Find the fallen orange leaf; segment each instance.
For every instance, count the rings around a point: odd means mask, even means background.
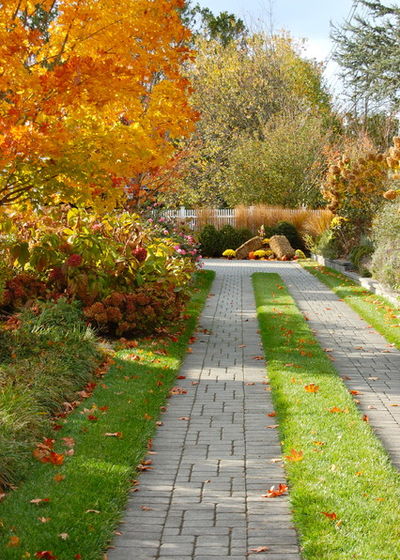
[[[20,544],[20,539],[19,537],[14,535],[15,536],[11,536],[7,544],[7,547],[18,547]]]
[[[321,512],[321,514],[322,514],[328,518],[334,520],[338,519],[337,518],[337,514],[333,512],[332,513],[326,512]]]
[[[304,456],[304,454],[302,451],[298,451],[294,449],[291,449],[290,454],[284,457],[289,461],[295,462],[303,460]]]
[[[105,433],[104,436],[109,437],[114,437],[118,438],[122,437],[122,432],[116,432],[112,433]]]
[[[305,385],[304,388],[307,392],[314,393],[318,392],[319,390],[319,386],[312,383],[311,384]]]
[[[259,546],[261,547],[253,548],[249,549],[248,555],[249,554],[257,554],[263,552],[265,552],[269,550],[269,547],[265,546]]]
[[[270,412],[272,413],[268,413],[267,416],[271,417],[275,417],[276,416],[276,412]]]
[[[65,475],[60,474],[56,474],[53,478],[56,482],[60,482],[64,480],[65,479]]]
[[[269,498],[273,498],[278,497],[286,493],[289,487],[285,484],[279,484],[278,488],[276,490],[274,485],[268,490],[266,494],[261,497]]]

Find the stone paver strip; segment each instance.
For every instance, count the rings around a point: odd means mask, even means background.
[[[178,382],[188,393],[171,397],[167,412],[162,416],[163,423],[153,441],[153,469],[141,474],[139,490],[130,498],[124,520],[108,554],[109,560],[223,560],[246,560],[250,548],[269,546],[269,552],[253,555],[259,560],[300,560],[297,535],[292,523],[289,500],[286,495],[272,500],[261,497],[269,487],[285,481],[282,463],[270,462],[281,454],[277,430],[265,428],[275,422],[265,415],[273,411],[271,396],[265,381],[265,362],[255,358],[263,354],[259,337],[251,279],[254,268],[234,263],[218,270],[213,289],[200,320],[200,330],[180,373],[187,378]]]
[[[400,353],[324,285],[297,264],[290,263],[208,260],[206,266],[217,271],[213,292],[199,321],[203,330],[180,371],[187,378],[179,382],[189,393],[172,397],[154,442],[153,469],[141,475],[140,490],[130,499],[124,522],[121,527],[123,534],[114,540],[115,549],[109,551],[109,560],[216,560],[245,560],[249,549],[268,545],[269,552],[253,555],[258,560],[300,560],[300,555],[296,532],[293,528],[288,498],[284,496],[274,500],[261,499],[261,495],[273,484],[285,481],[281,463],[270,462],[282,453],[276,431],[264,427],[275,422],[265,414],[272,411],[271,396],[263,382],[265,363],[253,358],[262,354],[251,284],[251,273],[259,271],[279,273],[322,346],[334,360],[334,364],[349,389],[359,391],[360,406],[391,456],[393,462],[400,470]]]
[[[308,319],[308,323],[322,347],[328,350],[327,354],[333,359],[334,366],[343,378],[348,389],[361,392],[356,397],[362,410],[368,417],[370,424],[388,452],[394,465],[400,470],[400,351],[395,348],[382,336],[370,326],[354,311],[325,285],[296,263],[260,262],[249,263],[242,260],[238,265],[247,269],[251,275],[254,271],[274,272],[280,274],[299,308]],[[223,271],[227,264],[222,261],[214,261],[208,265],[218,271]]]

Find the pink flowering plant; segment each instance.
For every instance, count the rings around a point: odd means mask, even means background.
[[[7,273],[3,288],[2,305],[9,308],[17,307],[37,298],[50,299],[64,297],[81,301],[89,320],[118,334],[156,324],[168,315],[165,305],[178,309],[188,293],[191,279],[196,267],[197,250],[195,240],[189,234],[163,222],[153,223],[136,215],[125,212],[99,216],[84,210],[66,207],[44,209],[34,217],[29,213],[11,214],[0,223],[0,241],[7,239],[7,243],[0,244],[1,259],[6,263]],[[141,293],[134,312],[127,296]],[[100,304],[106,306],[107,312],[91,312],[92,307],[98,311]],[[110,306],[110,301],[119,303]]]

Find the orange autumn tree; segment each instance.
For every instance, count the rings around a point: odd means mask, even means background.
[[[0,206],[26,199],[35,202],[53,203],[63,201],[109,207],[124,195],[126,184],[130,184],[134,195],[138,197],[146,191],[146,185],[135,179],[159,169],[174,157],[176,141],[191,132],[197,115],[189,105],[190,84],[181,74],[182,64],[193,56],[187,45],[190,32],[183,26],[178,12],[183,6],[183,0],[126,0],[122,3],[115,0],[1,0],[0,5]]]

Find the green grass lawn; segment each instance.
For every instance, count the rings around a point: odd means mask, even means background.
[[[372,326],[390,342],[400,348],[400,309],[395,307],[383,297],[377,296],[354,282],[346,276],[329,268],[321,266],[314,262],[306,261],[301,261],[303,268],[312,274],[332,290],[339,298],[343,300],[351,307],[368,323]]]
[[[351,396],[324,351],[320,348],[302,315],[277,274],[256,273],[253,277],[261,334],[268,365],[268,373],[282,442],[284,459],[290,486],[290,494],[295,523],[300,535],[305,560],[398,560],[400,556],[400,475],[391,464],[385,451],[356,406]]]
[[[178,372],[214,276],[214,272],[202,271],[197,274],[195,291],[186,311],[186,319],[157,338],[149,337],[117,352],[108,373],[97,384],[92,396],[88,398],[65,420],[60,420],[61,429],[55,432],[54,452],[64,457],[61,466],[29,460],[30,474],[25,483],[0,504],[0,560],[43,557],[64,560],[100,560],[111,538],[137,474],[136,466],[143,460],[166,398]],[[46,550],[48,555],[38,555]],[[43,500],[35,504],[31,500]]]

